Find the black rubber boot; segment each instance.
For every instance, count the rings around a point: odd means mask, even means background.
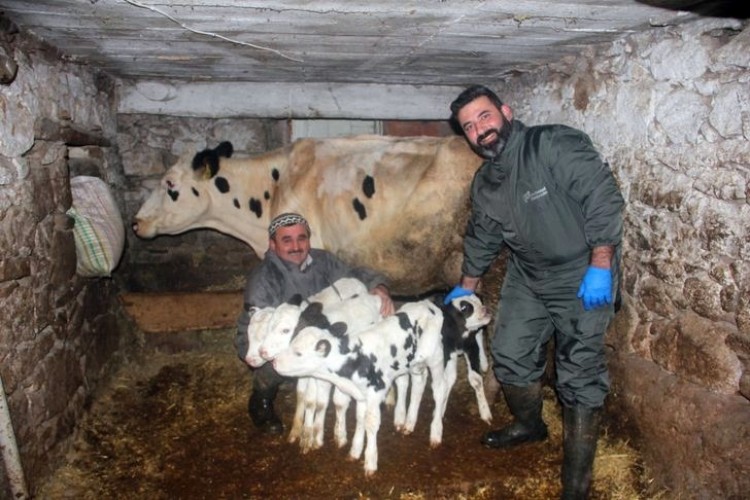
[[[269,362],[253,372],[253,391],[248,402],[248,411],[252,421],[256,427],[266,434],[279,434],[283,433],[284,428],[281,420],[274,410],[273,404],[278,391],[279,387],[283,381],[282,377],[276,373],[271,364]]]
[[[601,411],[597,408],[589,408],[581,406],[563,407],[563,439],[564,457],[562,469],[562,482],[563,488],[561,498],[565,500],[582,500],[588,497],[592,474],[592,468],[595,455],[601,417]]]
[[[529,442],[541,441],[547,438],[548,434],[547,428],[542,418],[542,384],[537,382],[525,387],[520,387],[508,385],[501,386],[514,421],[505,428],[488,432],[482,438],[481,443],[490,448],[506,448]]]

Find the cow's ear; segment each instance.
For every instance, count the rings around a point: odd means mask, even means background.
[[[315,351],[322,357],[327,357],[331,351],[332,346],[330,342],[326,339],[322,339],[317,342]]]
[[[341,338],[346,334],[347,328],[346,323],[342,322],[337,322],[330,325],[329,329],[330,333],[336,337]]]
[[[287,303],[292,304],[290,305],[300,306],[302,302],[303,299],[301,294],[294,294],[291,298],[287,300]]]
[[[216,152],[216,150],[205,149],[194,156],[192,163],[192,167],[197,177],[206,180],[215,176],[219,169],[219,157]]]
[[[224,141],[219,144],[214,150],[217,156],[220,157],[230,158],[233,153],[233,147],[232,143],[228,141]]]

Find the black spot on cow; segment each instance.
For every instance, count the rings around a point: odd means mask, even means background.
[[[459,308],[455,308],[453,304],[439,305],[443,315],[443,321],[441,329],[441,333],[444,356],[444,363],[448,363],[447,362],[452,353],[463,351],[464,347],[468,347],[470,343],[476,344],[475,339],[476,331],[472,337],[472,342],[468,342],[463,337],[466,327],[466,318],[470,317],[474,311],[473,305],[467,301],[459,302]],[[476,354],[478,363],[478,351]],[[469,348],[470,354],[473,349]]]
[[[371,369],[368,372],[366,377],[368,381],[368,387],[374,387],[376,390],[381,391],[385,389],[386,385],[384,379],[384,374],[382,370],[373,368],[378,365],[375,364],[376,359],[373,354],[373,362],[370,366]]]
[[[351,337],[344,335],[339,340],[339,351],[341,355],[346,355],[353,351],[352,345],[350,345],[352,341]]]
[[[263,195],[265,200],[270,200],[270,196],[271,197],[269,192],[268,191],[264,191],[264,195]]]
[[[360,371],[366,369],[361,365],[365,365],[369,362],[368,358],[360,353],[360,354],[347,359],[340,369],[336,371],[336,374],[345,378],[349,378],[351,379],[354,373],[360,373]],[[361,345],[357,345],[353,350],[356,354],[360,349]]]
[[[179,193],[180,192],[169,189],[168,188],[167,192],[172,201],[176,202],[179,196]]]
[[[404,312],[400,312],[396,314],[397,317],[399,322],[399,326],[402,330],[406,331],[412,328],[412,325],[408,315]]]
[[[210,173],[207,177],[213,177],[219,172],[219,160],[221,157],[230,158],[233,152],[233,147],[231,143],[226,140],[213,149],[206,149],[196,154],[192,162],[192,167],[195,172],[204,169]]]
[[[362,185],[362,190],[364,194],[367,198],[372,198],[375,192],[375,187],[374,178],[368,174],[364,179]]]
[[[353,207],[354,209],[357,213],[360,220],[364,220],[367,217],[366,208],[361,202],[358,198],[354,198],[352,204],[353,202]]]
[[[241,206],[239,200],[236,198],[234,198],[233,201],[234,206],[238,209],[242,207]]]
[[[280,175],[279,170],[275,168],[273,168],[271,172],[272,177],[274,181],[278,182]]]
[[[404,350],[408,352],[408,351],[413,349],[416,344],[414,336],[410,335],[404,340],[404,344],[403,346]]]
[[[400,364],[397,360],[393,360],[395,361],[391,364],[391,369],[395,371],[398,371],[400,366]]]
[[[262,210],[262,203],[260,200],[253,198],[252,197],[249,201],[249,207],[250,211],[254,213],[258,218],[262,217],[263,208]]]
[[[398,352],[398,350],[396,346],[392,344],[391,343],[390,348],[391,357],[395,358],[397,356]]]
[[[214,182],[216,187],[221,193],[225,193],[229,192],[230,188],[229,182],[228,182],[226,178],[222,177],[217,177]]]

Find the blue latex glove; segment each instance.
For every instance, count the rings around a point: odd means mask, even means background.
[[[612,275],[610,270],[589,266],[584,276],[576,297],[583,299],[584,310],[589,310],[603,306],[612,303]]]
[[[467,289],[460,286],[455,286],[446,296],[444,300],[444,304],[446,305],[450,303],[455,299],[461,297],[470,295],[474,293],[472,290]]]

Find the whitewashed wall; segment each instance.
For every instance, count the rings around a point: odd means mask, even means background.
[[[613,378],[612,413],[636,432],[649,465],[655,472],[659,484],[686,498],[740,497],[750,490],[750,401],[750,116],[750,31],[737,20],[706,19],[686,25],[655,29],[512,81],[489,82],[514,109],[516,117],[528,124],[560,122],[586,130],[612,165],[627,202],[625,213],[624,275],[625,307],[608,337]]]

